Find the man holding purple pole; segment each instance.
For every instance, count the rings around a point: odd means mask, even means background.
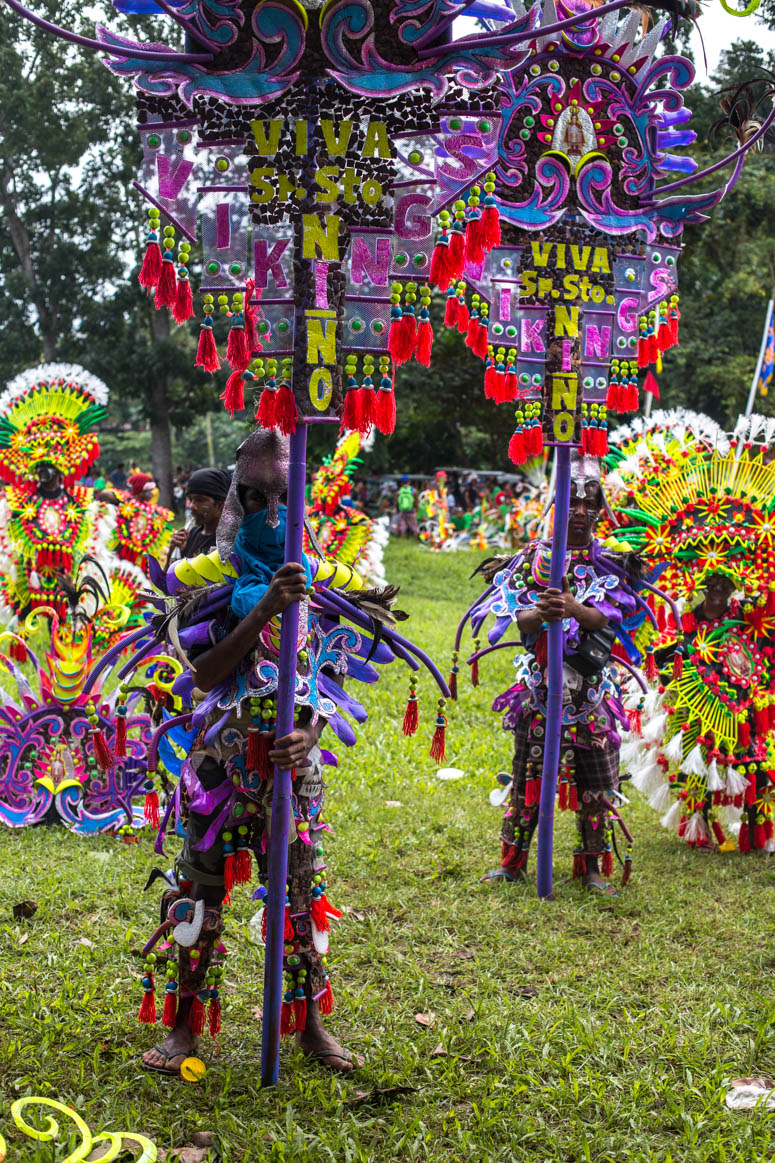
[[[558,806],[575,813],[578,836],[572,869],[589,891],[617,895],[609,880],[613,867],[613,828],[618,822],[625,838],[622,883],[630,878],[631,838],[615,807],[619,778],[620,729],[630,726],[619,698],[620,674],[610,654],[623,617],[636,608],[637,569],[628,557],[606,550],[593,536],[604,502],[597,461],[572,453],[566,556],[562,589],[550,586],[550,543],[538,539],[505,564],[502,558],[491,570],[492,585],[470,614],[475,636],[489,613],[497,619],[489,634],[489,649],[495,648],[512,625],[518,630],[524,651],[515,655],[516,683],[495,700],[494,710],[504,712],[503,729],[514,732],[513,778],[494,792],[491,801],[507,805],[502,828],[501,865],[481,878],[485,881],[525,879],[531,840],[539,820],[549,734],[547,661],[549,626],[561,624],[563,637],[561,734],[557,770],[547,774],[556,778]]]
[[[353,1056],[322,1028],[322,1015],[332,1009],[333,997],[326,967],[329,917],[339,915],[325,896],[322,754],[317,744],[328,719],[315,711],[311,682],[301,684],[308,692],[305,702],[296,704],[295,727],[281,738],[275,738],[276,691],[250,696],[249,690],[262,690],[261,664],[276,662],[281,616],[294,603],[300,604],[299,671],[304,675],[310,626],[309,599],[314,566],[309,560],[284,562],[288,473],[288,441],[275,432],[259,432],[243,445],[217,534],[223,561],[236,554],[239,571],[221,618],[206,626],[206,634],[180,634],[187,660],[193,668],[193,703],[201,709],[211,704],[190,751],[184,778],[183,810],[187,835],[176,865],[177,884],[163,895],[162,917],[176,924],[176,967],[164,996],[178,999],[173,1023],[170,1003],[162,1020],[172,1027],[167,1037],[142,1057],[146,1068],[176,1075],[183,1061],[196,1052],[208,1008],[211,1033],[215,1036],[221,1018],[217,987],[223,973],[222,909],[235,885],[249,882],[253,857],[265,882],[270,839],[273,765],[293,773],[284,941],[282,1033],[294,1035],[303,1053],[345,1074],[354,1068]],[[317,682],[318,711],[326,681],[321,673]],[[199,927],[194,941],[177,927]],[[262,885],[255,895],[260,901],[267,893]],[[327,680],[339,690],[332,672]]]
[[[144,948],[143,997],[138,1020],[153,1025],[157,1020],[155,975],[166,973],[162,1022],[171,1032],[142,1058],[146,1068],[176,1076],[207,1027],[214,1038],[221,1028],[220,985],[224,973],[223,908],[235,887],[250,884],[255,864],[259,882],[252,899],[266,904],[258,923],[267,945],[263,1019],[266,1065],[272,1081],[280,1035],[294,1035],[303,1053],[337,1072],[350,1073],[360,1062],[323,1029],[322,1019],[334,1006],[326,959],[331,919],[341,915],[327,898],[323,766],[336,766],[335,756],[317,745],[326,726],[347,747],[357,740],[347,716],[362,724],[367,714],[343,681],[377,682],[380,667],[399,658],[415,670],[424,664],[444,695],[449,693],[439,673],[423,652],[395,630],[394,587],[367,589],[351,566],[307,556],[302,551],[295,505],[304,492],[297,439],[259,428],[242,444],[216,536],[217,551],[154,572],[154,581],[167,613],[149,627],[149,641],[137,646],[139,660],[165,638],[187,667],[174,689],[192,713],[168,717],[157,730],[149,748],[151,770],[164,735],[185,752],[179,786],[162,822],[155,850],[163,855],[164,834],[177,818],[185,825],[185,842],[162,898],[160,924]]]

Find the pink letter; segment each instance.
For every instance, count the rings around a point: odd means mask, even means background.
[[[633,332],[637,329],[638,323],[638,314],[639,298],[630,296],[622,299],[619,304],[618,308],[617,321],[619,329],[625,332]]]
[[[221,250],[229,248],[231,243],[231,235],[230,202],[216,204],[216,249]]]
[[[193,162],[182,158],[178,162],[173,171],[170,157],[159,153],[156,157],[157,168],[159,197],[167,199],[176,199],[193,170]]]
[[[390,237],[377,237],[375,243],[375,253],[373,257],[367,239],[362,236],[356,236],[352,238],[350,273],[352,283],[358,286],[362,285],[365,274],[374,286],[386,286],[388,282],[388,274],[390,259]]]
[[[404,240],[419,241],[425,239],[432,233],[431,217],[427,214],[412,213],[413,208],[418,205],[427,208],[433,203],[430,195],[418,192],[405,194],[396,199],[395,210],[395,227],[397,236]],[[411,223],[409,220],[411,213]]]
[[[273,246],[271,252],[268,252],[268,242],[264,239],[254,239],[254,259],[256,287],[266,288],[267,284],[267,275],[270,271],[278,289],[287,288],[288,284],[280,260],[290,241],[289,239],[280,239]]]
[[[545,324],[545,319],[537,319],[533,321],[527,318],[521,318],[521,343],[520,350],[523,354],[529,352],[543,352],[546,350],[542,335]]]
[[[604,359],[608,357],[611,341],[611,329],[608,325],[600,328],[593,324],[589,324],[586,329],[585,340],[585,358],[594,357]]]
[[[315,279],[315,306],[319,309],[329,309],[329,304],[327,286],[329,267],[329,262],[315,261],[314,265]]]
[[[462,182],[474,176],[480,168],[479,163],[465,153],[465,149],[475,148],[480,158],[482,154],[480,135],[460,133],[451,135],[443,139],[443,146],[451,157],[460,164],[455,165],[445,161],[438,163],[438,173],[449,180],[457,182]]]

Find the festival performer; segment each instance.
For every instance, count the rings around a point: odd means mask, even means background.
[[[775,722],[775,673],[772,668],[775,633],[775,593],[771,588],[775,558],[770,513],[775,487],[775,464],[764,464],[763,454],[734,439],[725,452],[704,447],[670,465],[642,467],[638,477],[627,481],[632,499],[622,513],[632,524],[619,532],[653,571],[662,570],[660,584],[674,600],[670,607],[657,603],[647,649],[646,672],[655,687],[643,706],[637,694],[630,698],[633,733],[624,751],[634,784],[662,814],[662,823],[695,848],[730,850],[741,850],[773,850],[773,787],[775,763],[770,731]],[[688,604],[701,594],[701,601],[681,614],[675,603]]]
[[[190,603],[184,592],[173,616],[185,663],[191,668],[187,689],[195,707],[181,794],[188,838],[176,863],[177,882],[162,899],[163,926],[148,943],[141,1022],[156,1021],[154,986],[155,943],[171,929],[175,943],[169,952],[163,1019],[171,1034],[143,1056],[146,1068],[176,1075],[183,1060],[197,1048],[208,1003],[210,1031],[215,1036],[220,1026],[219,983],[223,974],[222,909],[235,885],[250,881],[253,856],[262,882],[266,882],[273,763],[295,770],[285,938],[286,991],[282,1007],[282,1031],[294,1034],[303,1053],[335,1071],[349,1073],[358,1061],[324,1030],[321,1019],[334,1005],[326,961],[330,918],[341,915],[327,899],[322,765],[336,763],[332,755],[316,746],[326,724],[345,744],[356,740],[342,710],[363,722],[366,713],[341,684],[345,676],[371,682],[378,678],[375,666],[393,659],[393,589],[360,592],[360,578],[351,568],[310,558],[284,565],[288,441],[277,433],[258,430],[242,446],[217,535],[218,553],[181,563],[213,583],[212,599],[202,598],[200,586],[193,588],[199,602]],[[274,722],[280,615],[291,602],[302,602],[294,731],[275,741]],[[381,642],[338,624],[343,616],[366,630],[381,624]],[[178,593],[182,587],[174,565],[166,577],[157,575],[160,586]],[[417,709],[413,686],[410,707]],[[173,719],[162,730],[177,728]],[[401,654],[410,647],[402,638]]]
[[[170,539],[166,562],[168,568],[176,550],[182,558],[193,557],[201,553],[207,553],[215,548],[216,532],[230,484],[230,474],[224,470],[216,468],[204,468],[193,471],[186,484],[186,501],[194,521],[193,527],[176,530]]]
[[[158,489],[151,475],[141,472],[131,474],[128,481],[130,493],[116,496],[116,535],[118,552],[122,558],[141,568],[149,556],[157,560],[165,559],[175,513],[153,502]]]
[[[80,835],[135,823],[133,800],[142,794],[145,746],[140,735],[150,726],[148,716],[136,714],[124,702],[124,722],[133,728],[132,736],[112,759],[97,740],[105,736],[113,744],[118,691],[101,689],[110,671],[106,671],[90,693],[85,690],[87,674],[139,620],[147,579],[141,569],[127,558],[117,535],[117,508],[79,482],[100,454],[95,428],[109,399],[106,385],[78,365],[46,364],[23,372],[8,384],[0,399],[0,476],[8,483],[0,500],[0,616],[4,625],[2,703],[0,727],[0,823],[19,828],[55,818]],[[45,630],[47,637],[44,657],[32,651],[30,641]],[[18,665],[29,661],[33,670],[32,683]]]
[[[526,652],[515,654],[516,682],[493,702],[493,709],[504,713],[503,728],[514,733],[513,777],[492,802],[508,803],[503,823],[501,865],[481,878],[485,881],[525,879],[529,849],[538,818],[547,702],[546,651],[547,623],[562,621],[564,632],[563,724],[558,785],[559,808],[575,812],[578,837],[572,871],[590,891],[617,895],[611,883],[613,827],[618,823],[626,840],[622,882],[630,880],[632,841],[616,807],[619,771],[620,729],[629,725],[619,698],[619,673],[610,658],[613,641],[624,615],[636,608],[637,569],[625,555],[607,551],[593,536],[604,502],[597,461],[576,455],[573,460],[566,568],[562,591],[548,587],[549,541],[535,540],[511,560],[498,559],[489,571],[493,583],[470,612],[475,637],[490,613],[497,619],[487,638],[493,648],[515,624]]]

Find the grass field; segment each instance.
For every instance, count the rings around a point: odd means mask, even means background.
[[[633,882],[615,901],[590,898],[569,878],[573,819],[558,820],[555,853],[556,901],[538,904],[534,885],[479,886],[477,875],[497,862],[499,813],[486,802],[494,773],[509,762],[508,738],[487,708],[509,677],[508,651],[488,659],[477,691],[462,681],[460,701],[451,711],[447,762],[466,772],[458,782],[439,782],[427,757],[436,700],[427,680],[421,686],[421,734],[407,743],[400,732],[408,676],[396,667],[373,691],[360,744],[331,775],[328,815],[337,832],[330,844],[330,897],[347,911],[332,939],[336,1009],[329,1022],[347,1045],[367,1058],[364,1070],[350,1080],[333,1077],[284,1046],[279,1088],[259,1090],[261,952],[250,940],[247,924],[256,906],[236,893],[225,936],[229,949],[219,1058],[203,1045],[209,1072],[196,1086],[144,1073],[137,1063],[154,1036],[134,1020],[141,996],[133,950],[152,932],[158,899],[141,891],[153,859],[151,838],[129,847],[109,838],[81,842],[61,829],[35,829],[0,837],[0,1117],[12,1160],[54,1161],[67,1152],[21,1139],[9,1119],[10,1102],[26,1094],[47,1095],[73,1105],[93,1128],[142,1131],[164,1149],[187,1145],[196,1130],[215,1131],[221,1160],[399,1161],[706,1161],[761,1160],[775,1155],[775,1121],[764,1113],[731,1113],[724,1107],[725,1077],[775,1071],[773,889],[769,860],[752,856],[698,856],[662,830],[648,806],[639,802],[626,809],[636,835]],[[447,669],[456,619],[478,590],[467,579],[477,559],[470,554],[434,555],[413,545],[390,545],[387,575],[403,585],[411,635]],[[28,897],[40,905],[33,921],[14,923],[11,906]]]

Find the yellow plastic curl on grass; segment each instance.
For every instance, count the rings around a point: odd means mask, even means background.
[[[10,1108],[15,1125],[22,1133],[35,1140],[45,1142],[55,1140],[60,1134],[59,1123],[51,1116],[47,1115],[47,1126],[40,1130],[25,1121],[22,1112],[25,1107],[33,1104],[54,1109],[72,1121],[83,1140],[62,1163],[81,1163],[91,1152],[96,1144],[103,1142],[109,1143],[109,1149],[102,1157],[102,1163],[109,1163],[117,1158],[122,1149],[130,1142],[137,1142],[144,1150],[136,1163],[155,1163],[158,1157],[157,1146],[150,1140],[141,1134],[107,1131],[93,1137],[87,1124],[73,1109],[55,1100],[39,1096],[29,1096],[16,1100]],[[0,1163],[5,1159],[7,1147],[0,1135]]]

